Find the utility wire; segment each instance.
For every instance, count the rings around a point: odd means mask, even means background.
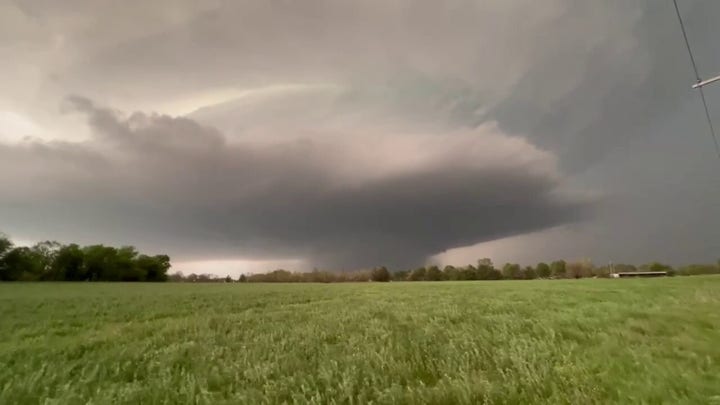
[[[700,83],[703,81],[700,77],[696,62],[692,51],[678,5],[677,0],[673,0],[673,2],[678,19],[686,46],[693,68],[695,75],[696,83]],[[700,93],[710,131],[711,136],[713,140],[717,156],[720,158],[720,145],[718,142],[707,103],[702,86],[701,85],[698,89]]]

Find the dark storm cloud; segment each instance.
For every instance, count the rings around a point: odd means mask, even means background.
[[[674,113],[680,106],[698,96],[689,87],[694,77],[672,3],[648,0],[613,5],[616,13],[636,11],[632,30],[618,35],[606,35],[584,47],[579,47],[567,39],[576,28],[570,19],[559,20],[555,30],[547,40],[559,45],[536,60],[523,77],[513,88],[510,96],[497,105],[490,113],[506,130],[529,134],[534,142],[559,153],[565,168],[574,171],[586,169],[605,157],[608,152],[625,147],[632,138],[644,138],[655,135],[648,128],[666,115]],[[712,43],[719,33],[717,19],[720,14],[720,3],[710,0],[679,2],[686,20],[688,31],[700,65],[701,74],[706,77],[720,68],[720,58]],[[572,87],[549,102],[544,96],[553,92],[548,89],[553,86],[566,86],[565,81],[571,81]],[[568,7],[567,15],[577,15],[576,10],[588,7],[578,3]],[[574,71],[582,74],[576,78]]]
[[[578,2],[566,0],[489,2],[455,1],[442,2],[419,0],[344,2],[315,0],[301,3],[278,1],[207,2],[200,11],[188,4],[179,4],[173,7],[96,5],[71,9],[42,2],[42,6],[23,5],[25,9],[32,10],[34,21],[69,25],[61,44],[72,51],[61,54],[70,60],[53,67],[56,80],[66,88],[86,89],[96,98],[159,100],[209,88],[233,86],[248,87],[297,82],[327,82],[360,85],[376,85],[417,78],[442,91],[452,90],[455,98],[470,97],[476,108],[488,109],[511,94],[538,62],[554,62],[564,73],[544,78],[545,86],[532,102],[546,103],[573,89],[584,76],[584,68],[595,48],[623,43],[622,51],[604,56],[607,64],[617,66],[634,51],[636,25],[643,14],[641,4],[634,2]],[[93,27],[94,36],[85,35],[88,26]],[[97,12],[102,8],[109,9],[103,16]],[[451,83],[445,89],[436,84]],[[141,18],[137,9],[146,11]],[[105,16],[113,20],[103,24]]]
[[[430,115],[438,122],[471,127],[487,120],[497,121],[504,130],[526,136],[534,143],[560,154],[563,167],[571,171],[584,170],[614,149],[623,147],[629,138],[649,135],[641,130],[692,97],[687,85],[692,79],[671,2],[645,1],[580,2],[564,0],[542,2],[518,0],[507,2],[372,1],[352,4],[318,0],[300,5],[284,2],[221,2],[187,18],[183,23],[113,41],[111,47],[89,48],[60,73],[70,86],[93,89],[90,94],[117,94],[120,87],[140,98],[182,94],[207,86],[260,86],[277,83],[320,82],[347,84],[361,92],[373,87],[389,87],[378,102],[397,116],[414,119]],[[716,37],[713,15],[720,15],[720,6],[711,0],[685,1],[681,3],[702,66],[720,66],[707,39]],[[434,113],[442,101],[453,113],[439,117]],[[134,86],[139,79],[152,82],[153,86]]]
[[[45,217],[57,228],[71,230],[92,224],[94,232],[113,238],[137,238],[158,249],[166,247],[176,256],[195,258],[211,255],[270,258],[302,257],[317,265],[353,267],[378,264],[407,265],[421,263],[425,257],[448,248],[544,228],[576,220],[587,214],[588,200],[558,190],[562,179],[556,170],[554,157],[518,138],[503,135],[492,125],[447,135],[427,134],[386,134],[357,137],[352,134],[306,134],[269,143],[246,141],[230,143],[215,129],[200,125],[189,119],[139,113],[123,116],[117,111],[97,107],[87,99],[75,97],[69,101],[87,116],[95,137],[83,143],[37,142],[0,146],[0,173],[8,173],[0,182],[16,191],[10,200],[2,201],[2,222],[13,227]]]
[[[528,0],[490,1],[371,0],[362,2],[312,1],[71,1],[29,0],[0,4],[0,46],[9,56],[1,66],[0,122],[13,120],[5,128],[51,128],[59,141],[1,145],[5,166],[14,170],[0,174],[5,189],[0,219],[22,238],[104,238],[177,252],[189,258],[264,257],[301,257],[347,266],[390,261],[408,263],[445,249],[577,221],[588,208],[576,186],[613,197],[612,204],[601,198],[582,238],[550,232],[537,238],[553,238],[551,256],[581,250],[588,256],[638,261],[660,257],[714,259],[716,233],[702,228],[679,239],[684,224],[717,222],[719,205],[700,207],[694,201],[714,201],[716,171],[704,163],[712,149],[700,104],[689,86],[693,78],[671,1],[621,1]],[[680,4],[703,77],[720,71],[720,53],[714,51],[720,3],[710,0],[683,0]],[[123,111],[160,111],[174,116],[137,113],[126,116],[77,98],[73,105],[89,115],[93,138],[78,142],[80,130],[55,115],[58,100],[74,92]],[[706,90],[712,107],[720,104],[720,86]],[[511,243],[508,251],[533,251]]]

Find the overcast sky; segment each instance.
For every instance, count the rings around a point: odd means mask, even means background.
[[[0,229],[20,243],[49,239],[82,243],[132,244],[149,253],[169,253],[177,270],[229,274],[275,267],[351,269],[377,265],[408,267],[428,262],[467,264],[483,257],[529,264],[542,260],[591,258],[595,263],[664,261],[669,263],[710,262],[720,259],[720,167],[697,94],[691,88],[693,74],[671,1],[644,0],[352,1],[324,0],[207,1],[0,0]],[[702,76],[720,73],[720,1],[679,0]],[[708,102],[720,128],[720,87],[707,88]]]

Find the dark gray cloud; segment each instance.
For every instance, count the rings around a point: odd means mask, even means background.
[[[37,129],[53,134],[56,141],[3,145],[3,184],[1,220],[22,238],[105,238],[176,252],[188,258],[267,257],[306,257],[321,263],[351,265],[412,262],[437,251],[570,223],[570,227],[507,240],[508,259],[533,260],[578,254],[602,260],[715,260],[720,212],[712,146],[697,98],[689,87],[693,77],[671,3],[652,0],[588,2],[570,0],[450,1],[411,0],[347,2],[316,0],[299,3],[283,1],[175,1],[139,2],[27,0],[0,4],[0,47],[9,57],[1,66],[0,135],[13,139],[7,128]],[[720,4],[711,0],[683,0],[680,4],[703,77],[720,71],[720,53],[715,51]],[[84,99],[73,100],[90,117],[91,137],[83,141],[84,128],[66,116],[57,116],[57,101],[75,92],[123,111],[148,111],[128,115],[98,107]],[[711,106],[720,106],[720,86],[706,90]]]
[[[616,35],[606,35],[586,47],[575,47],[567,40],[576,28],[572,22],[558,20],[558,29],[549,40],[557,44],[566,43],[536,61],[512,90],[512,94],[496,106],[491,113],[504,129],[528,134],[534,142],[559,153],[565,167],[572,171],[587,169],[603,159],[609,152],[626,147],[631,139],[652,137],[654,132],[647,130],[660,119],[675,112],[684,104],[698,96],[687,85],[693,81],[693,75],[672,2],[647,1],[627,2],[630,9],[615,3],[613,13],[635,11],[635,22],[631,31]],[[720,69],[720,60],[711,42],[718,34],[717,19],[720,15],[720,3],[705,0],[680,2],[703,75],[707,77]],[[551,86],[562,86],[566,80],[572,81],[572,88],[549,102],[543,97]],[[568,8],[568,14],[574,15],[574,9],[589,7],[577,4]],[[573,76],[576,71],[581,72],[579,77]]]
[[[93,234],[113,239],[136,240],[183,258],[221,257],[304,258],[314,265],[356,267],[382,263],[406,265],[421,263],[427,256],[451,248],[575,221],[588,214],[590,200],[558,190],[563,178],[556,170],[554,157],[518,138],[502,134],[492,125],[450,134],[368,134],[362,137],[339,133],[287,135],[274,142],[250,141],[229,142],[218,131],[185,118],[135,113],[123,117],[119,112],[95,106],[90,100],[74,97],[69,101],[87,116],[95,137],[81,143],[33,142],[0,146],[0,171],[7,174],[0,182],[13,191],[0,207],[3,223],[14,229],[44,219],[43,226],[73,232],[91,226]]]

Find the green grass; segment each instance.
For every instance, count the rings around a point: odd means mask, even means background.
[[[617,403],[720,404],[720,276],[657,279],[469,282],[259,285],[255,284],[0,284],[0,404],[42,404],[267,403],[443,403],[572,404]]]

